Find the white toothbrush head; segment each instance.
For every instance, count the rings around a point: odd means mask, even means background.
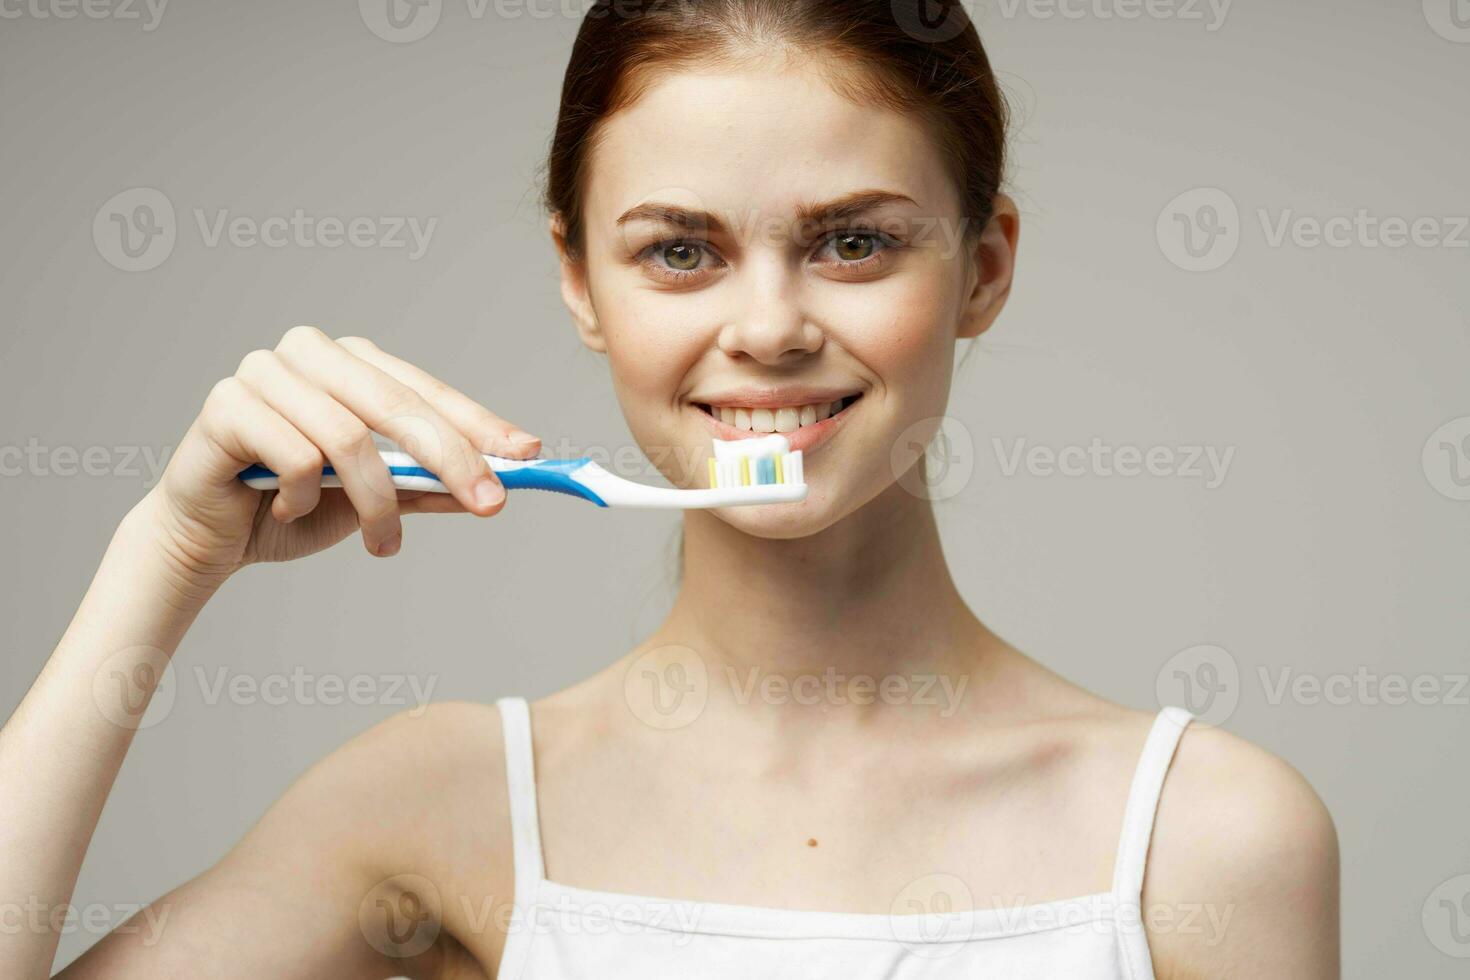
[[[714,440],[714,454],[708,461],[709,487],[704,489],[679,489],[650,486],[626,480],[608,473],[594,462],[586,461],[568,474],[576,483],[595,492],[600,502],[608,506],[701,509],[798,502],[807,497],[801,451],[791,452],[788,440],[780,433],[761,437],[733,440]]]
[[[714,456],[709,462],[709,484],[712,489],[731,489],[767,486],[805,486],[801,451],[791,452],[788,438],[780,434],[770,434],[762,437],[732,440],[714,440]]]

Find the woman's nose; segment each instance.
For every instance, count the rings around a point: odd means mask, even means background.
[[[794,273],[771,264],[751,270],[743,290],[747,299],[743,309],[721,329],[717,342],[720,349],[730,356],[747,356],[762,364],[773,365],[783,364],[819,350],[824,338],[822,330],[807,317],[799,298],[799,287]]]

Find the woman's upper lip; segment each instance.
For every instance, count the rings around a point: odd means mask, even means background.
[[[761,386],[749,386],[689,396],[689,401],[714,407],[745,408],[771,408],[792,407],[836,401],[860,393],[861,389],[857,387]]]

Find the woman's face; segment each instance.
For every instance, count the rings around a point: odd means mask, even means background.
[[[830,88],[813,67],[665,76],[631,107],[608,118],[589,163],[584,202],[585,265],[564,270],[564,291],[587,345],[607,353],[618,399],[640,447],[676,487],[704,487],[712,440],[782,431],[803,454],[809,494],[803,503],[722,509],[723,520],[754,535],[787,538],[819,532],[875,498],[915,461],[946,409],[956,340],[988,326],[986,286],[962,234],[960,195],[930,135],[916,118],[852,103]]]

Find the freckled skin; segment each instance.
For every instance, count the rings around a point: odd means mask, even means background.
[[[852,103],[833,90],[814,69],[671,77],[658,84],[631,108],[609,118],[591,162],[585,214],[589,302],[598,348],[606,350],[617,395],[635,438],[676,485],[700,486],[711,437],[683,399],[688,394],[752,382],[811,382],[850,386],[865,393],[850,423],[806,461],[812,491],[804,507],[737,508],[719,513],[724,520],[755,536],[786,537],[815,533],[859,509],[894,481],[889,450],[909,425],[945,412],[958,332],[974,281],[973,254],[956,244],[961,200],[932,139],[919,122],[905,115]],[[915,201],[875,211],[881,230],[898,221],[908,229],[909,247],[889,251],[883,269],[855,280],[813,260],[812,236],[796,241],[796,206],[870,188],[902,193]],[[711,212],[747,233],[715,239],[723,265],[698,283],[673,288],[649,274],[636,253],[680,233],[669,226],[646,221],[618,227],[619,214],[650,199]]]

